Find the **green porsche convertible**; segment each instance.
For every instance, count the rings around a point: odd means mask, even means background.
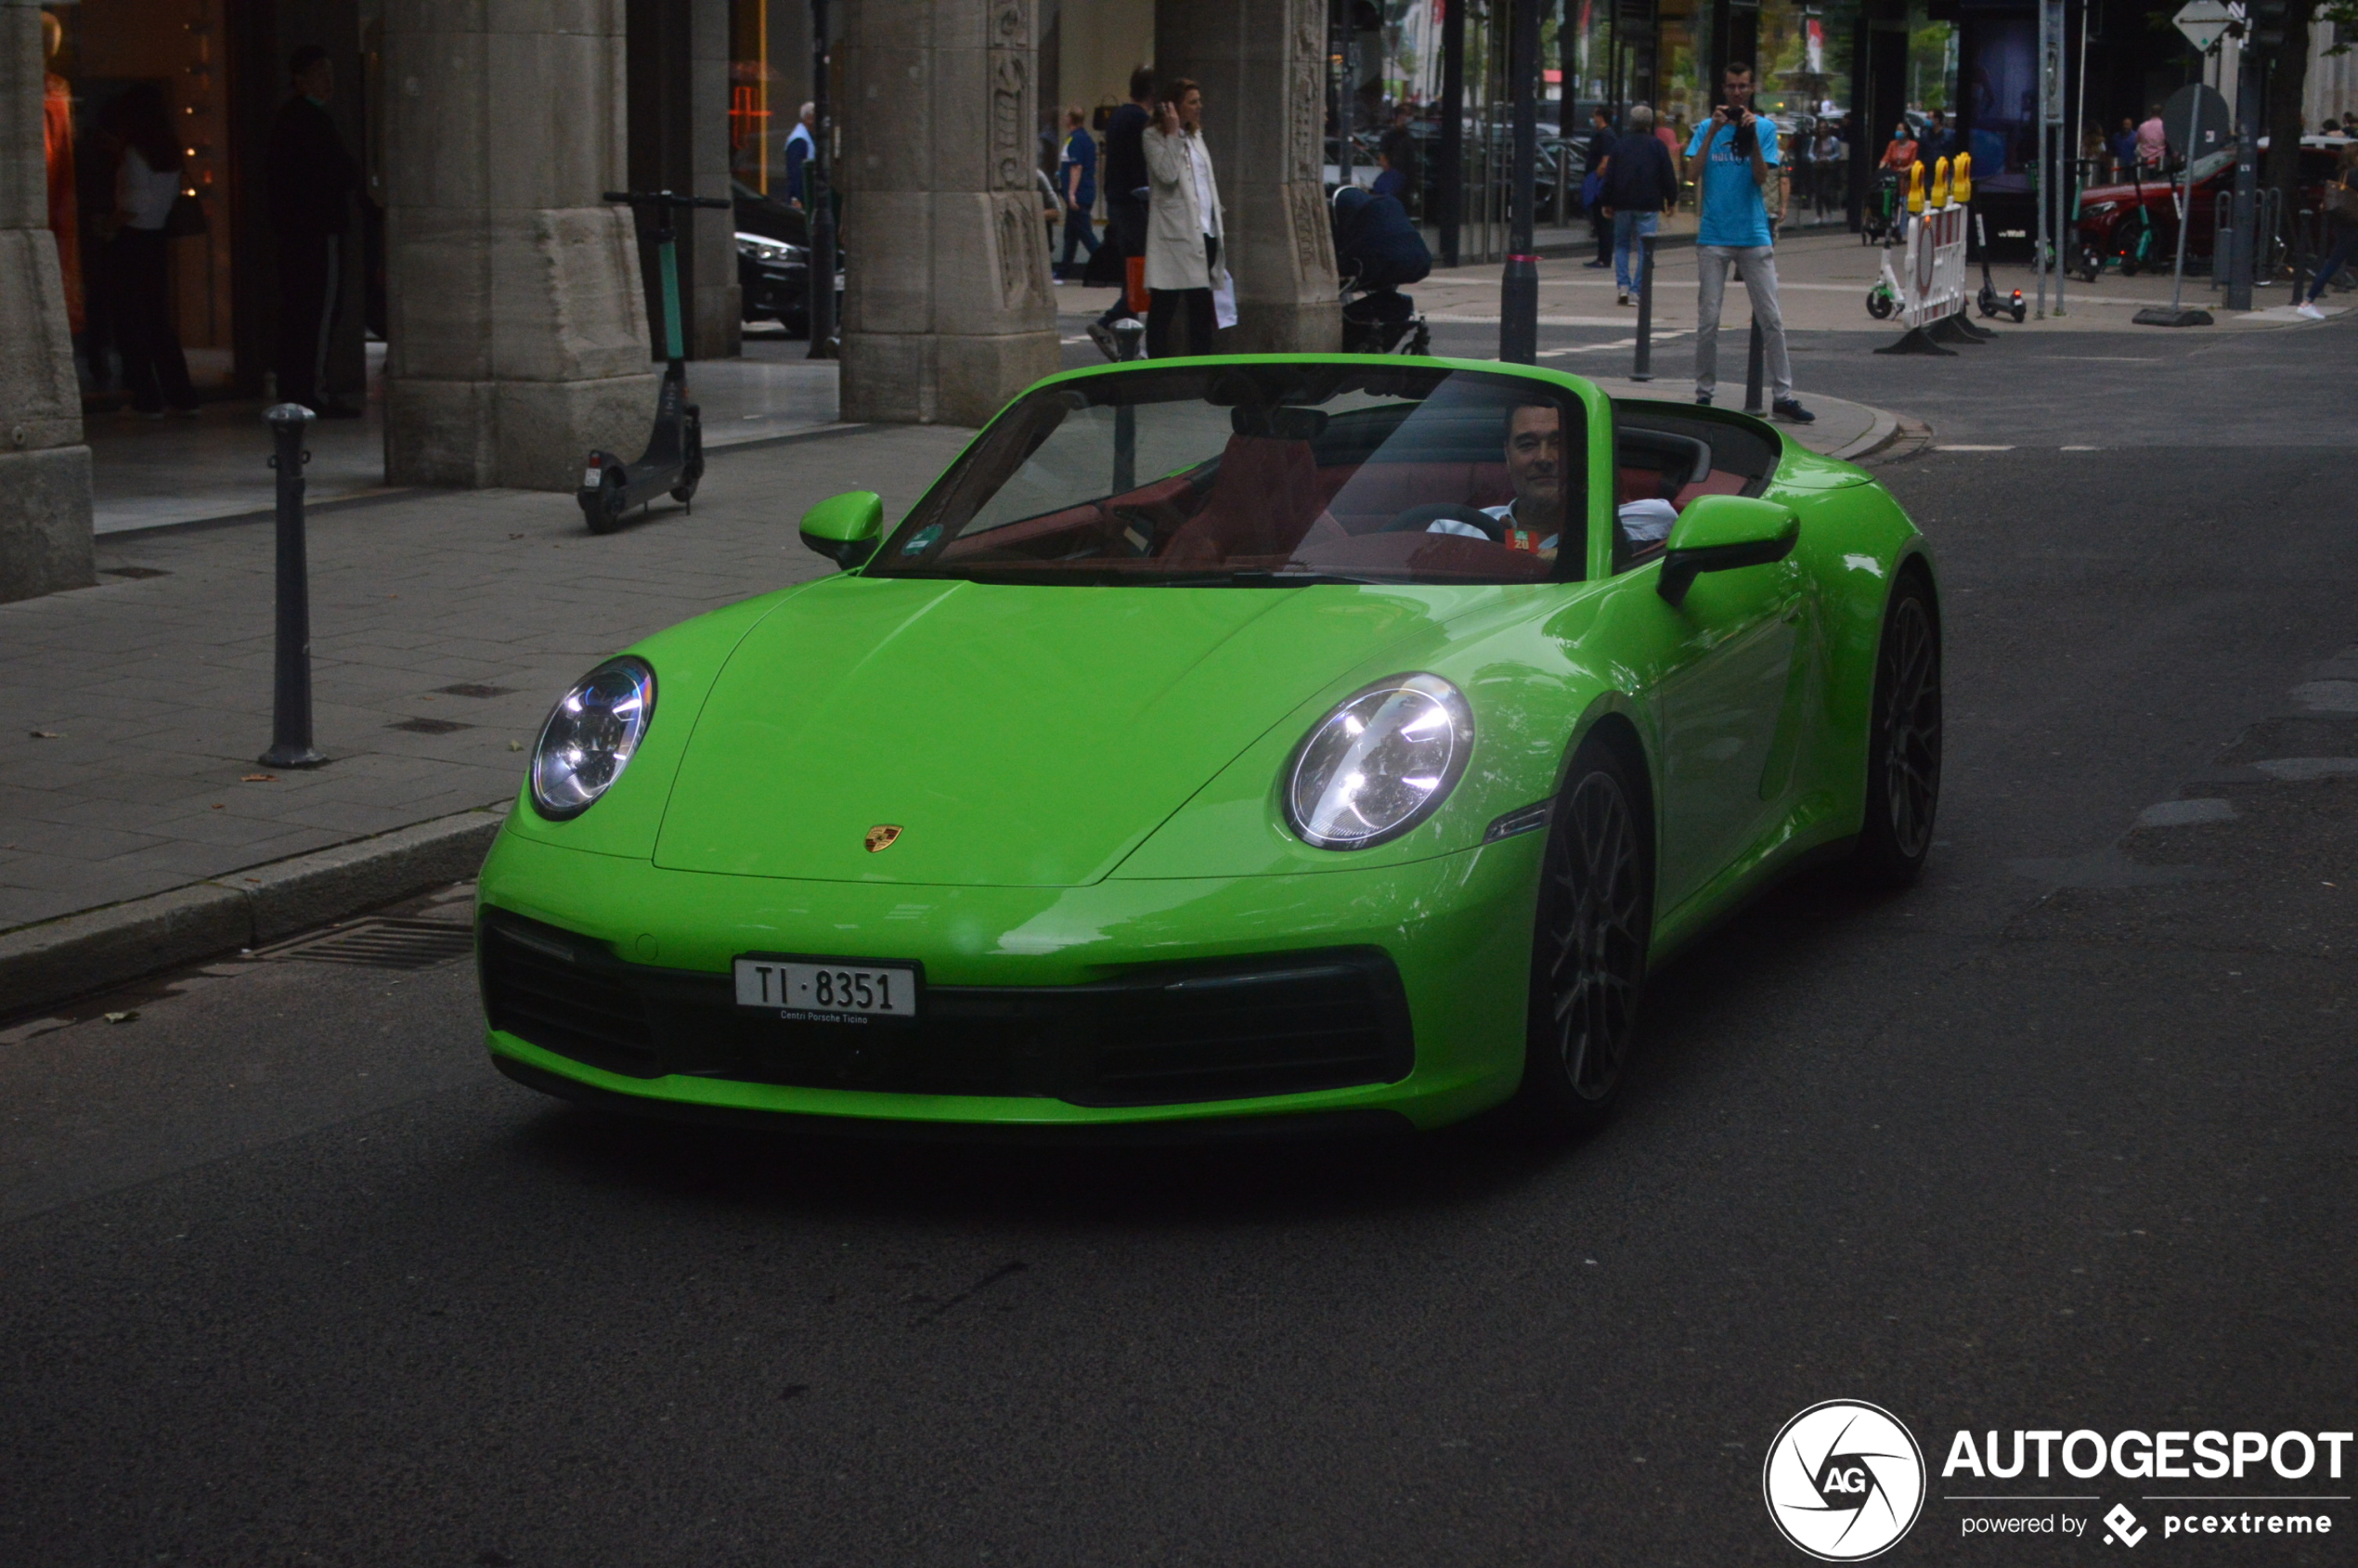
[[[1829,857],[1885,887],[1912,878],[1929,848],[1941,760],[1939,610],[1927,542],[1871,476],[1727,410],[1609,397],[1579,378],[1495,363],[1352,356],[1237,356],[1101,366],[1045,380],[1006,408],[892,527],[874,493],[839,495],[803,517],[802,538],[843,570],[689,620],[600,664],[557,703],[480,881],[479,963],[491,1056],[503,1072],[553,1095],[653,1113],[870,1131],[995,1128],[1134,1136],[1440,1125],[1509,1101],[1547,1126],[1593,1126],[1616,1101],[1648,970],[1777,875]]]

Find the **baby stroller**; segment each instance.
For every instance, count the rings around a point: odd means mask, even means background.
[[[1430,331],[1410,298],[1398,291],[1423,279],[1431,272],[1431,254],[1396,197],[1376,195],[1354,186],[1344,186],[1335,194],[1333,220],[1335,251],[1341,279],[1342,349],[1348,353],[1425,355],[1430,352]]]

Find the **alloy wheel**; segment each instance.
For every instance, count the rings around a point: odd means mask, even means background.
[[[1937,804],[1941,755],[1941,720],[1937,644],[1923,598],[1911,594],[1896,603],[1882,652],[1885,712],[1880,716],[1884,737],[1884,795],[1894,847],[1903,856],[1914,860],[1926,851]]]
[[[1626,1058],[1642,982],[1649,936],[1642,855],[1634,815],[1620,780],[1601,768],[1581,777],[1565,799],[1547,853],[1539,951],[1543,965],[1536,1046],[1548,1050],[1564,1087],[1581,1101],[1594,1104],[1608,1099],[1617,1085]]]

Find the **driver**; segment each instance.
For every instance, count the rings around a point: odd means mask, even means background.
[[[1469,523],[1447,518],[1433,520],[1426,531],[1504,542],[1509,548],[1536,551],[1542,560],[1554,561],[1564,519],[1566,467],[1561,412],[1556,404],[1518,406],[1509,412],[1504,456],[1516,499],[1507,505],[1480,509],[1502,526],[1497,536]],[[1650,499],[1624,503],[1615,510],[1620,527],[1633,546],[1642,547],[1664,540],[1678,514],[1675,504]]]
[[[1565,451],[1561,409],[1553,404],[1518,406],[1509,411],[1504,449],[1505,462],[1516,499],[1505,505],[1482,509],[1483,514],[1500,523],[1504,538],[1469,523],[1443,517],[1432,523],[1427,531],[1504,542],[1509,548],[1535,551],[1544,560],[1555,559],[1564,513]]]

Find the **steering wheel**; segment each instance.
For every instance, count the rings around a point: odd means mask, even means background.
[[[1478,508],[1459,503],[1435,503],[1408,508],[1400,512],[1380,531],[1428,531],[1433,522],[1446,520],[1466,524],[1481,530],[1486,538],[1496,541],[1503,538],[1503,526],[1499,520],[1487,515]]]

